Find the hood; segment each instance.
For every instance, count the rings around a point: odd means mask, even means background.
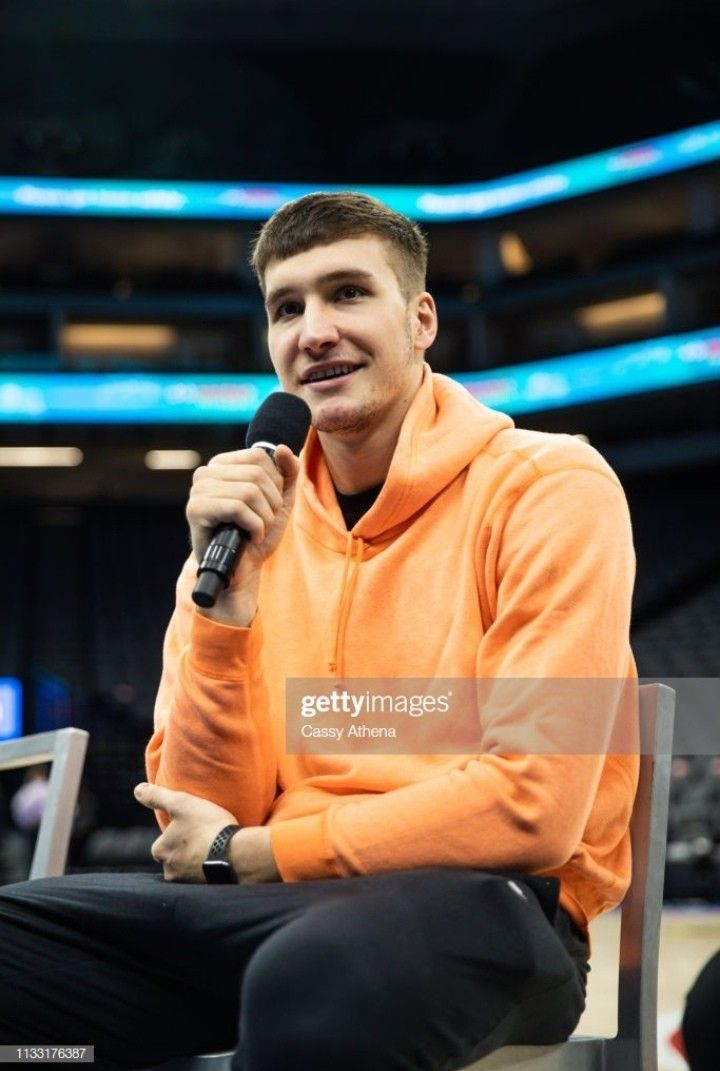
[[[385,483],[372,507],[355,525],[351,533],[366,544],[378,544],[395,537],[423,507],[454,480],[500,431],[513,426],[512,418],[479,404],[462,386],[445,376],[433,372],[426,363],[420,387],[404,419]],[[295,507],[296,521],[324,543],[345,554],[347,534],[317,432],[312,428],[303,453],[297,501]]]

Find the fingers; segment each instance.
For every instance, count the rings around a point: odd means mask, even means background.
[[[282,499],[285,506],[291,505],[294,498],[296,485],[300,469],[300,461],[286,445],[279,445],[275,452],[274,463],[282,478]]]
[[[196,526],[212,531],[221,523],[232,523],[244,530],[253,543],[261,543],[267,528],[271,525],[277,511],[282,504],[282,496],[275,488],[263,490],[248,479],[218,481],[208,477],[188,504],[186,513],[191,529]]]
[[[152,843],[150,851],[151,856],[155,862],[162,863],[164,860],[164,846],[163,835],[161,835]]]
[[[154,841],[151,847],[150,852],[151,856],[155,862],[161,864],[163,869],[163,880],[172,882],[180,879],[174,867],[172,861],[172,855],[166,844],[166,836],[164,833]]]
[[[201,558],[215,528],[221,523],[232,523],[244,530],[253,544],[261,544],[284,502],[284,471],[261,449],[255,449],[217,455],[208,464],[196,470],[186,512],[196,557]],[[284,469],[293,472],[293,467],[284,458]]]
[[[134,790],[134,795],[138,802],[149,809],[165,811],[171,818],[176,817],[182,804],[182,800],[185,794],[156,784],[148,783],[139,783]]]

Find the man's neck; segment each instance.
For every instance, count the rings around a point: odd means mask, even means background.
[[[343,494],[354,494],[383,483],[387,475],[399,435],[400,427],[390,429],[378,428],[363,435],[340,437],[335,434],[320,432],[319,436],[329,471],[336,489]]]

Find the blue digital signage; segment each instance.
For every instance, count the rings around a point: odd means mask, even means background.
[[[420,222],[470,221],[494,217],[655,177],[720,159],[720,121],[713,122],[490,181],[434,186],[351,185],[353,189],[375,196],[393,208]],[[243,220],[263,221],[285,202],[319,189],[330,191],[349,187],[314,183],[242,182],[235,183],[27,177],[0,177],[0,214],[93,217]]]
[[[0,678],[0,740],[13,739],[22,736],[23,730],[22,703],[22,685],[19,679],[11,677]]]
[[[153,424],[235,424],[249,421],[261,402],[280,386],[275,376],[267,374],[203,374],[9,373],[0,376],[0,424]],[[698,385],[720,379],[720,326],[710,329],[477,372],[453,375],[478,401],[513,415],[575,406],[628,395]]]

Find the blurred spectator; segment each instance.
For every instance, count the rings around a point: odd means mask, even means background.
[[[50,767],[46,765],[27,768],[22,783],[10,798],[9,802],[0,795],[0,885],[26,880],[29,874],[35,844],[45,805],[48,799]],[[94,795],[85,785],[80,784],[69,852],[69,865],[80,865],[86,840],[97,828],[97,801]],[[149,843],[145,847],[145,854],[149,855]]]
[[[28,875],[30,862],[30,849],[27,842],[27,837],[12,826],[9,815],[9,806],[0,786],[0,885],[8,884],[26,879]]]
[[[19,830],[27,834],[36,832],[40,824],[47,799],[49,787],[48,766],[37,766],[31,768],[27,771],[22,785],[13,796],[10,802],[10,810],[13,821]]]

